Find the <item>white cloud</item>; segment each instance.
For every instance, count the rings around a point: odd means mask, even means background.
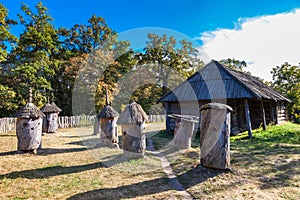
[[[203,33],[200,38],[203,42],[202,50],[204,50],[211,59],[219,60],[229,58],[233,58],[241,60],[245,60],[248,64],[248,70],[254,75],[258,76],[267,80],[271,80],[271,74],[270,72],[272,68],[285,62],[289,62],[290,64],[297,65],[300,61],[300,9],[299,9],[292,12],[246,19],[240,19],[235,29],[220,29],[210,32]]]

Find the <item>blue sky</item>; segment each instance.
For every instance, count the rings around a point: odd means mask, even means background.
[[[43,3],[49,10],[50,15],[55,19],[54,24],[58,27],[70,27],[77,23],[85,23],[94,14],[101,16],[106,19],[108,25],[118,32],[122,32],[131,29],[145,27],[160,27],[175,30],[185,34],[192,38],[197,36],[204,31],[214,30],[220,28],[234,28],[235,24],[239,18],[248,18],[257,16],[275,14],[290,11],[297,7],[300,7],[300,0],[254,0],[250,1],[236,0],[193,0],[187,1],[171,0],[158,0],[146,1],[138,0],[124,1],[120,0],[114,1],[90,0],[42,0]],[[21,2],[24,2],[33,9],[39,0],[5,0],[2,2],[9,10],[9,17],[17,19],[17,13],[20,13]]]
[[[153,27],[153,30],[158,30],[163,33],[165,31],[169,34],[177,34],[196,41],[199,47],[207,53],[207,57],[219,60],[223,56],[245,60],[250,64],[248,70],[259,73],[257,75],[270,79],[267,74],[272,66],[261,66],[258,61],[252,59],[250,54],[256,54],[256,48],[252,46],[252,51],[248,52],[248,55],[242,55],[233,51],[227,51],[225,44],[233,47],[234,43],[230,43],[230,40],[234,42],[237,37],[249,40],[249,33],[244,32],[250,26],[249,30],[252,34],[250,38],[261,36],[265,33],[256,35],[254,30],[256,26],[261,27],[257,30],[263,30],[260,25],[265,22],[265,27],[269,26],[280,17],[290,21],[285,15],[292,13],[297,13],[297,9],[300,8],[300,0],[253,0],[249,1],[237,0],[192,0],[188,1],[166,0],[138,1],[134,0],[128,1],[112,1],[90,0],[81,1],[77,0],[42,0],[43,3],[49,10],[50,15],[54,18],[54,23],[56,27],[70,27],[76,24],[85,23],[94,14],[101,16],[105,19],[108,25],[126,39],[132,40],[139,34],[144,31],[151,31],[151,28],[143,29],[145,27]],[[8,9],[10,18],[17,19],[17,13],[21,13],[20,6],[23,1],[33,9],[39,1],[35,0],[2,0],[2,4]],[[276,42],[276,38],[265,45],[271,45],[270,49],[274,49]],[[16,27],[11,31],[17,35],[21,32],[20,28]],[[285,60],[291,62],[300,62],[300,58],[297,57],[290,60]],[[289,25],[294,28],[300,25],[298,23]],[[139,43],[144,41],[146,37],[140,37]],[[297,21],[299,15],[290,17]],[[278,60],[277,66],[282,64],[283,60]],[[215,49],[222,49],[222,54]],[[241,43],[247,43],[247,41],[241,40]],[[242,47],[236,46],[237,51]],[[257,71],[263,68],[264,72]],[[229,54],[224,54],[224,52],[232,52]],[[256,38],[255,40],[266,40]],[[261,49],[258,45],[257,49]]]

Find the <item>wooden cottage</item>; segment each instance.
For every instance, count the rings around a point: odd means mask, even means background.
[[[42,124],[43,118],[45,115],[41,112],[39,108],[34,105],[31,101],[31,91],[30,89],[29,95],[29,99],[28,103],[15,114],[16,119],[17,117],[16,128],[16,133],[18,141],[18,145],[17,147],[18,151],[23,152],[27,152],[29,151],[35,153],[33,154],[37,154],[37,149],[41,147],[42,139]]]
[[[54,133],[57,131],[58,127],[58,114],[62,111],[54,102],[50,103],[52,104],[48,103],[40,110],[45,114],[45,118],[44,116],[43,121],[42,131],[45,132],[50,133]]]
[[[261,126],[264,128],[270,123],[279,124],[287,120],[286,104],[291,102],[291,100],[283,96],[254,77],[244,72],[234,70],[215,61],[213,59],[210,63],[196,73],[180,84],[172,91],[162,97],[157,101],[162,103],[167,115],[166,126],[167,130],[173,131],[175,128],[175,123],[173,119],[167,116],[171,114],[180,114],[200,116],[199,109],[202,105],[212,102],[221,103],[228,105],[234,109],[231,116],[231,134],[235,135],[236,134],[243,131],[248,130],[250,138],[251,134],[252,128],[257,128]]]

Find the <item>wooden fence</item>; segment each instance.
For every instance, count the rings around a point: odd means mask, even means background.
[[[16,118],[0,118],[0,133],[2,133],[15,132],[16,128]]]
[[[59,116],[58,120],[58,124],[59,128],[81,127],[86,126],[93,126],[94,124],[95,119],[96,115],[92,116],[78,115],[80,116],[69,116],[71,117],[65,116]],[[16,118],[0,118],[0,133],[16,132]],[[163,122],[167,119],[165,115],[149,115],[148,118],[148,122]]]

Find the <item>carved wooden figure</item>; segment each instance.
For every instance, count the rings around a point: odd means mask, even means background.
[[[37,155],[37,149],[41,147],[42,139],[41,140],[42,134],[42,123],[43,119],[42,119],[45,115],[41,112],[39,108],[35,106],[32,102],[31,103],[32,99],[31,89],[30,88],[29,95],[29,99],[27,104],[16,113],[15,117],[17,118],[16,127],[16,136],[17,134],[18,143],[17,150],[20,152],[32,152]]]
[[[230,112],[232,112],[232,108],[224,104],[214,103],[210,103],[205,105],[200,108],[201,115],[200,132],[200,138],[201,160],[201,164],[205,167],[213,168],[218,169],[230,169],[230,139],[229,141],[230,133]]]
[[[143,157],[145,153],[146,147],[146,137],[144,131],[145,127],[145,123],[147,120],[147,116],[142,107],[138,104],[134,102],[128,104],[124,110],[120,115],[118,120],[117,123],[121,125],[122,131],[122,143],[123,155],[126,157],[134,158]]]

